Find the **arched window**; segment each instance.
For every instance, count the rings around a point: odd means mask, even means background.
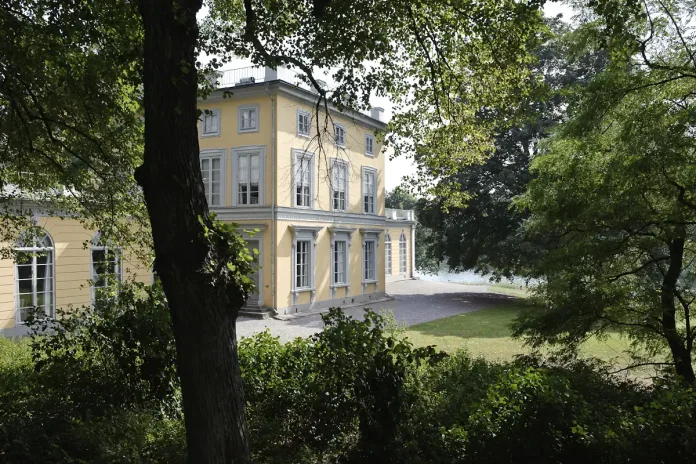
[[[399,274],[403,274],[407,272],[407,247],[406,236],[402,231],[399,242]]]
[[[387,234],[385,240],[385,271],[386,275],[392,275],[392,247],[391,238],[389,234]]]
[[[43,229],[34,228],[21,235],[15,248],[15,291],[16,323],[24,323],[29,315],[35,310],[35,317],[54,317],[55,301],[55,281],[54,266],[55,250],[53,240]]]
[[[94,301],[99,292],[115,283],[120,283],[122,278],[121,267],[121,249],[112,245],[99,231],[91,241],[91,280],[92,300]]]

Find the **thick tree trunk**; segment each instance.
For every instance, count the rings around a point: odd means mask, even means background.
[[[683,257],[685,241],[685,232],[682,227],[677,232],[676,237],[669,243],[670,255],[670,264],[668,270],[664,276],[661,291],[662,323],[663,332],[667,340],[672,356],[676,372],[689,384],[694,384],[695,376],[690,353],[686,348],[684,342],[677,331],[676,322],[676,292],[678,280],[683,267]]]
[[[225,283],[212,284],[211,276],[202,271],[207,254],[216,252],[208,248],[199,219],[209,220],[199,164],[199,149],[197,131],[197,87],[194,50],[198,34],[196,15],[201,6],[201,0],[140,0],[140,10],[144,24],[144,60],[145,146],[144,164],[136,171],[136,178],[143,188],[151,222],[156,261],[156,271],[161,280],[170,305],[178,356],[178,371],[181,379],[189,461],[193,463],[249,463],[250,459],[236,339],[236,317],[243,300],[241,292],[228,288]]]

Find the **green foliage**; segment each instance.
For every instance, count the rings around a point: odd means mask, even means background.
[[[519,116],[498,127],[493,136],[494,150],[480,162],[461,164],[454,173],[440,182],[459,184],[460,196],[466,199],[460,207],[450,207],[448,198],[437,196],[420,200],[416,208],[420,222],[431,231],[420,243],[420,252],[436,262],[446,262],[449,269],[456,272],[471,270],[485,274],[492,273],[499,279],[528,274],[530,262],[537,260],[541,248],[538,242],[524,237],[522,224],[529,214],[527,210],[513,208],[514,199],[523,193],[532,177],[529,168],[530,162],[538,153],[539,142],[548,137],[556,124],[564,118],[567,105],[573,94],[570,90],[586,86],[589,80],[607,65],[607,54],[600,50],[573,52],[574,42],[568,38],[574,33],[560,20],[546,18],[550,31],[539,46],[533,50],[534,62],[529,65],[530,72],[542,79],[543,86],[526,97]],[[478,117],[483,121],[489,117],[488,112],[481,112]]]
[[[684,69],[685,51],[696,46],[691,30],[692,4],[688,2],[661,3],[645,2],[645,11],[626,24],[624,30],[631,38],[622,44],[606,39],[615,26],[613,13],[603,13],[574,32],[575,48],[592,50],[608,44],[611,61],[605,71],[595,76],[587,87],[577,90],[568,111],[572,118],[556,130],[530,168],[535,176],[517,205],[531,213],[524,230],[528,238],[542,244],[542,252],[530,272],[546,277],[538,289],[547,309],[525,315],[515,330],[536,346],[551,341],[570,351],[590,335],[618,332],[628,335],[634,342],[631,354],[638,365],[658,358],[689,382],[694,383],[693,360],[694,323],[690,307],[694,299],[694,228],[696,221],[696,144],[692,130],[696,124],[693,95],[696,88],[696,79],[691,68]]]
[[[55,215],[81,220],[90,230],[101,230],[122,245],[135,244],[135,250],[146,249],[150,242],[147,217],[141,193],[133,178],[133,171],[142,161],[142,125],[139,103],[142,66],[142,33],[136,10],[130,5],[117,0],[86,2],[78,0],[7,0],[0,5],[0,26],[5,37],[0,46],[0,67],[2,75],[0,90],[0,140],[1,154],[0,182],[2,186],[3,220],[0,226],[0,236],[10,244],[27,225],[37,203]],[[27,205],[26,200],[32,200],[34,206]]]

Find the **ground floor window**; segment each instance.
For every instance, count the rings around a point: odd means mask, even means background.
[[[92,300],[94,301],[100,293],[105,291],[115,284],[120,283],[122,279],[121,258],[121,254],[120,249],[109,244],[99,232],[92,241],[91,250],[91,280]]]
[[[399,247],[399,272],[403,274],[407,272],[407,246],[406,237],[404,233],[402,233],[400,238]]]
[[[376,244],[374,240],[370,240],[364,242],[364,281],[373,281],[377,279],[375,277],[376,273],[376,261],[375,246]]]
[[[296,289],[308,288],[311,286],[310,277],[310,264],[311,242],[306,240],[301,240],[296,243],[295,259],[296,263]]]
[[[334,284],[347,284],[347,279],[346,265],[347,263],[347,241],[336,241],[334,245],[334,261],[333,278]]]
[[[36,317],[54,317],[54,297],[55,293],[54,276],[54,256],[55,248],[52,240],[46,232],[38,230],[32,230],[22,235],[19,240],[15,249],[15,290],[16,320],[20,323],[26,322],[28,316],[34,312]]]
[[[389,235],[387,235],[385,241],[385,275],[392,275],[392,248],[391,239]]]

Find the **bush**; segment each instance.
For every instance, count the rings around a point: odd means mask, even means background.
[[[577,361],[565,362],[526,357],[512,363],[494,364],[459,353],[449,357],[429,348],[416,350],[388,320],[368,310],[362,320],[354,320],[335,308],[324,316],[325,329],[314,336],[283,344],[266,332],[239,341],[239,352],[255,463],[452,463],[593,462],[602,463],[635,462],[691,463],[696,459],[696,392],[668,381],[650,386],[616,380],[598,364]],[[180,412],[174,347],[167,307],[159,288],[126,287],[118,297],[99,300],[94,311],[64,318],[49,329],[39,325],[33,338],[16,341],[0,339],[0,461],[16,463],[182,463],[186,461],[184,428]]]

